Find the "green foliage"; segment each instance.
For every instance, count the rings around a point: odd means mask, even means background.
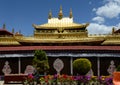
[[[44,72],[46,72],[49,68],[48,57],[46,56],[46,52],[41,50],[36,50],[34,54],[33,62],[33,66],[36,68],[39,73]]]
[[[120,66],[119,64],[116,70],[116,71],[120,71]]]
[[[48,60],[48,57],[46,56],[46,52],[41,50],[36,50],[34,56],[35,57],[40,60]]]
[[[84,58],[79,58],[81,59],[77,59],[73,61],[73,69],[80,75],[84,75],[90,70],[92,65],[90,61],[88,59]]]

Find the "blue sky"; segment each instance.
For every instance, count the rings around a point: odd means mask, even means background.
[[[32,24],[42,24],[47,23],[49,10],[52,10],[52,15],[55,17],[59,16],[58,15],[59,9],[61,5],[63,9],[63,13],[65,17],[69,16],[70,7],[71,8],[72,8],[74,20],[74,22],[79,23],[85,23],[89,22],[90,24],[88,28],[87,27],[89,34],[107,34],[111,32],[112,27],[115,27],[116,29],[120,28],[120,0],[0,0],[0,28],[2,28],[2,26],[5,22],[6,26],[6,28],[10,31],[12,31],[12,28],[14,28],[16,32],[20,30],[22,34],[23,34],[27,36],[33,35],[33,31],[34,29],[32,26]]]

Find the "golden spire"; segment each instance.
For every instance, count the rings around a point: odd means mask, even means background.
[[[12,28],[12,32],[14,35],[14,28]]]
[[[48,19],[51,19],[52,17],[52,11],[50,10],[48,17]]]
[[[4,23],[3,25],[3,29],[6,29],[6,25]]]
[[[60,10],[58,15],[58,19],[62,19],[63,15],[62,10],[62,6],[60,6]]]
[[[114,34],[115,30],[114,26],[112,29],[112,34]]]
[[[69,19],[70,18],[74,17],[73,16],[72,13],[72,9],[70,9]]]

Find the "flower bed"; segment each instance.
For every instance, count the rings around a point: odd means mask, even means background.
[[[63,74],[64,75],[60,75],[54,74],[56,75],[48,75],[41,77],[38,79],[37,79],[32,75],[27,75],[29,76],[25,79],[24,84],[25,85],[38,85],[35,83],[38,83],[42,85],[113,85],[112,81],[112,77],[108,76],[101,76],[99,77],[95,76],[89,77],[91,76],[80,76],[82,75],[76,76],[71,76]]]

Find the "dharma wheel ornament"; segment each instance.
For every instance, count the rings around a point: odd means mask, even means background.
[[[63,61],[60,59],[58,58],[54,61],[53,65],[54,69],[57,71],[57,74],[60,74],[60,71],[63,69],[64,65]]]

